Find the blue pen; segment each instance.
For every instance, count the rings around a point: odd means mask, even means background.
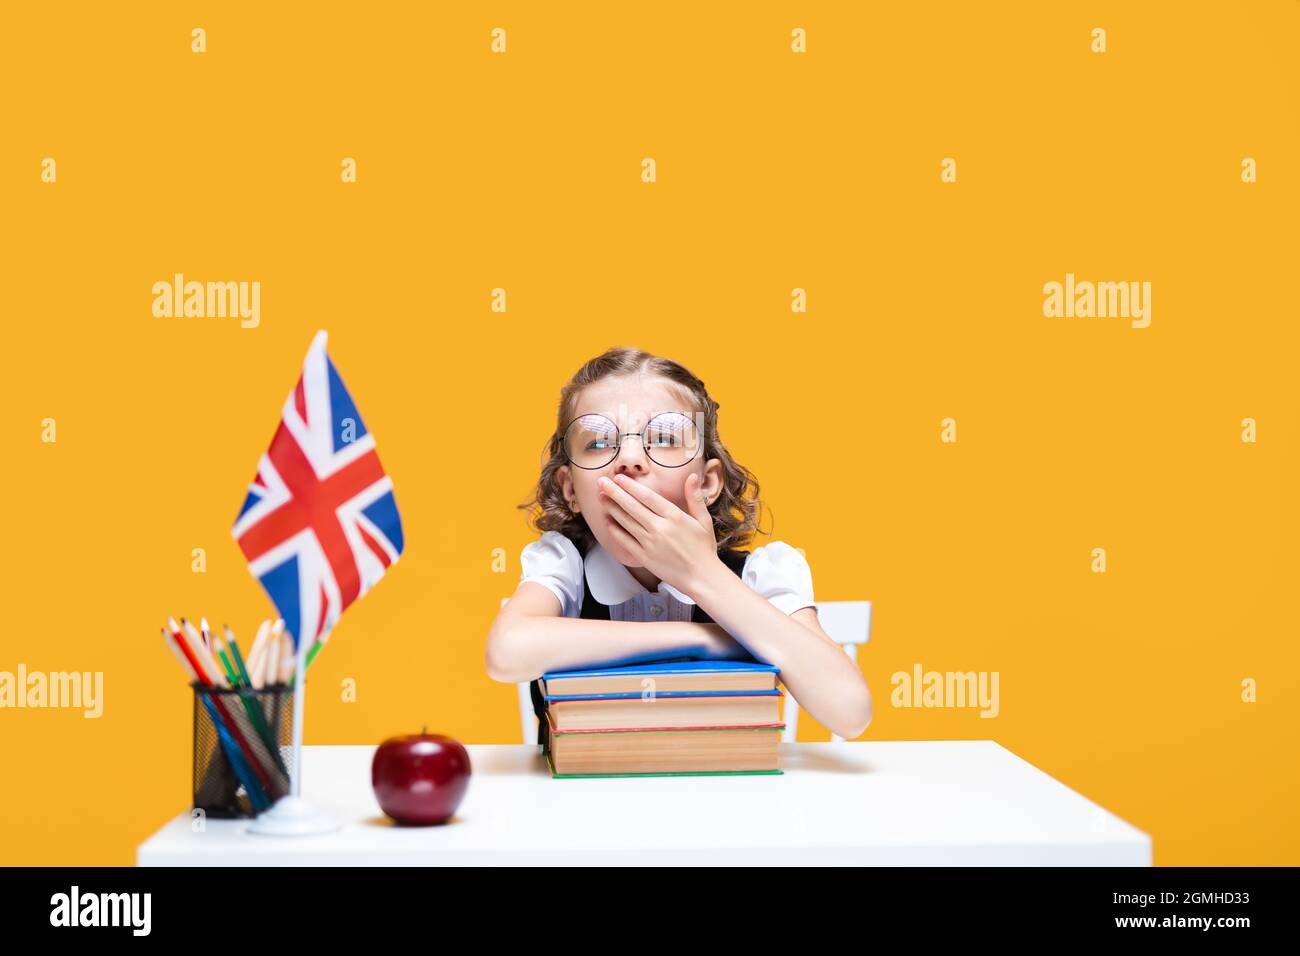
[[[261,786],[246,764],[238,747],[225,728],[213,704],[206,694],[200,693],[199,695],[217,731],[225,754],[247,792],[254,809],[260,812],[269,806],[270,802]]]

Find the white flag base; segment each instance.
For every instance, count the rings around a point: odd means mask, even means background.
[[[300,796],[286,795],[278,800],[271,808],[258,816],[248,829],[249,833],[274,836],[310,836],[332,832],[340,828],[340,824]]]
[[[277,800],[271,808],[258,815],[248,829],[250,833],[273,836],[313,836],[332,832],[340,828],[339,824],[301,796],[303,760],[302,756],[306,685],[305,666],[308,641],[298,640],[294,684],[293,721],[293,773],[291,783],[291,792]]]

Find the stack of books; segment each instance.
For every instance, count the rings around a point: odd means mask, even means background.
[[[777,667],[752,661],[674,659],[669,661],[593,669],[547,672],[541,679],[547,729],[544,747],[553,777],[782,773],[778,766],[778,745],[785,725],[781,718],[782,692],[777,686]]]

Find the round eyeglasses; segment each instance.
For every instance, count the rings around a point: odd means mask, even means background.
[[[591,414],[579,416],[566,427],[563,437],[564,452],[569,462],[582,469],[598,469],[609,465],[618,456],[622,437],[637,437],[642,441],[648,457],[658,465],[671,468],[684,466],[696,457],[701,447],[700,426],[691,415],[683,412],[668,411],[654,414],[642,432],[621,433],[616,423],[605,415]]]

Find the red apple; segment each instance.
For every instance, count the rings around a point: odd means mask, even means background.
[[[400,825],[428,825],[444,823],[451,817],[461,802],[468,787],[471,771],[469,756],[465,747],[455,739],[439,734],[428,734],[424,728],[421,733],[390,738],[379,745],[374,755],[372,766],[372,784],[375,795],[383,811]]]

